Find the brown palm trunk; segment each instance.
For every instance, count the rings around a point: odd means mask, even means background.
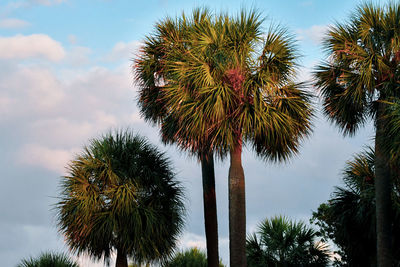
[[[384,107],[384,103],[379,103],[377,114],[375,145],[375,186],[376,208],[376,222],[377,244],[377,267],[392,267],[392,247],[391,202],[391,185],[390,168],[388,164],[389,157],[388,157],[383,148],[383,143],[385,138],[384,133],[385,122],[383,117]]]
[[[215,185],[215,180],[214,167],[213,154],[209,153],[208,155],[202,156],[201,160],[202,172],[203,196],[204,212],[205,227],[207,250],[207,255],[208,267],[218,267],[219,263],[218,242],[218,235],[217,212],[216,200]]]
[[[229,236],[230,258],[230,266],[235,267],[246,267],[246,256],[245,252],[246,238],[246,219],[245,196],[245,186],[244,173],[241,162],[242,144],[241,142],[230,152],[231,159],[231,163],[229,171]]]
[[[116,265],[114,266],[119,267],[128,267],[127,256],[127,254],[120,249],[117,249],[117,254]]]

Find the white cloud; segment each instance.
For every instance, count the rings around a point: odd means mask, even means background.
[[[16,59],[39,58],[44,58],[53,61],[58,61],[65,57],[65,53],[64,49],[61,44],[53,39],[47,35],[43,34],[33,34],[31,35],[18,35],[11,37],[0,37],[0,59]]]
[[[75,150],[53,149],[43,146],[36,144],[27,144],[22,147],[18,154],[19,158],[19,163],[37,166],[56,172],[60,174],[64,173],[68,162],[71,160]]]
[[[27,3],[32,4],[46,5],[47,6],[58,4],[65,2],[67,2],[67,0],[27,0]]]
[[[81,46],[74,46],[69,52],[68,50],[67,60],[71,65],[76,66],[81,66],[90,63],[90,59],[89,57],[92,52],[92,51],[90,48]]]
[[[106,61],[114,61],[123,60],[127,61],[130,60],[135,57],[135,55],[138,51],[142,43],[138,41],[133,41],[128,43],[124,42],[120,42],[116,43],[112,50],[105,58]]]
[[[305,29],[299,29],[295,32],[298,34],[298,39],[301,40],[310,40],[315,44],[320,44],[329,27],[329,25],[314,25],[309,28]]]
[[[186,232],[183,236],[179,241],[180,244],[177,246],[183,249],[186,249],[196,247],[200,249],[205,250],[206,248],[206,240],[204,236],[202,236],[192,233]]]
[[[5,103],[13,103],[5,112],[11,116],[31,116],[34,114],[42,114],[54,110],[65,97],[62,85],[49,69],[34,66],[18,66],[11,70],[10,73],[4,72],[0,74],[0,79],[3,81],[0,84],[1,97]],[[2,117],[3,120],[8,118]]]
[[[30,25],[30,23],[26,21],[18,19],[12,18],[8,18],[0,20],[0,28],[8,29],[21,28],[25,27]]]

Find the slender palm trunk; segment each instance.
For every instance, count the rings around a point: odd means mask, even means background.
[[[246,260],[245,248],[246,242],[246,219],[245,196],[245,186],[244,173],[241,160],[242,146],[241,142],[230,152],[231,159],[231,163],[229,171],[229,236],[230,258],[230,266],[235,267],[247,267]]]
[[[376,222],[377,244],[377,267],[392,267],[392,228],[391,221],[391,184],[390,169],[388,163],[388,157],[383,148],[382,145],[385,138],[383,132],[385,125],[383,116],[384,108],[384,103],[379,103],[377,114],[375,145],[375,186],[376,208]]]
[[[215,184],[215,178],[214,167],[213,154],[210,152],[207,156],[202,156],[201,160],[202,172],[203,196],[204,212],[205,227],[207,250],[207,255],[208,267],[218,267],[219,263],[218,242],[218,234],[217,211],[216,201]]]
[[[127,255],[123,250],[119,249],[117,249],[117,254],[116,265],[114,266],[119,267],[128,267],[127,256]]]

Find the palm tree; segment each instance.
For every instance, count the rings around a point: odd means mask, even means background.
[[[58,220],[61,233],[65,235],[66,241],[71,249],[79,254],[87,253],[96,259],[104,258],[108,260],[113,250],[117,252],[116,266],[127,267],[127,256],[138,262],[144,262],[163,261],[172,254],[183,225],[183,212],[182,189],[178,182],[174,180],[174,175],[171,169],[169,160],[160,152],[143,138],[126,131],[120,131],[113,134],[109,133],[98,139],[93,139],[71,163],[68,168],[68,175],[64,177],[61,185],[62,191],[61,201],[57,204]]]
[[[346,167],[343,173],[343,179],[344,187],[337,187],[328,202],[320,205],[317,212],[313,213],[312,221],[319,226],[321,235],[326,239],[330,239],[337,245],[339,249],[338,253],[341,259],[338,266],[352,266],[356,267],[369,266],[373,267],[377,265],[376,250],[376,227],[375,204],[375,188],[374,184],[375,176],[374,170],[375,156],[371,147],[356,155],[353,160],[347,162]],[[394,254],[396,267],[400,262],[400,227],[400,196],[398,187],[393,187],[391,196],[394,204],[392,214],[394,214],[392,223],[393,227]],[[393,179],[398,181],[398,175],[394,174]]]
[[[377,244],[378,266],[382,267],[391,266],[392,261],[390,216],[391,204],[390,197],[391,187],[388,151],[386,151],[385,125],[387,121],[385,114],[389,105],[388,101],[399,96],[398,84],[399,74],[398,68],[400,61],[400,4],[392,2],[384,6],[380,6],[372,4],[363,4],[350,16],[350,20],[344,23],[338,23],[331,27],[323,44],[329,55],[328,61],[321,64],[315,73],[316,85],[322,94],[325,114],[342,129],[344,134],[352,134],[370,118],[374,120],[376,129],[375,142],[375,170],[376,178],[375,182],[377,229]]]
[[[162,123],[162,136],[173,136],[175,142],[188,151],[197,152],[199,147],[213,151],[222,158],[230,154],[231,163],[229,173],[229,210],[230,262],[231,266],[246,266],[245,245],[246,239],[245,192],[244,174],[241,161],[242,148],[245,143],[250,144],[257,154],[267,160],[281,161],[296,153],[301,140],[310,133],[311,105],[309,101],[311,96],[302,89],[302,85],[294,82],[297,55],[293,40],[284,29],[272,26],[265,35],[261,30],[263,20],[256,11],[243,11],[234,18],[224,14],[205,20],[194,18],[189,21],[191,26],[184,37],[174,33],[162,37],[167,46],[163,50],[163,72],[169,73],[162,81],[156,95],[160,96],[166,107]],[[177,27],[184,29],[188,19],[177,20]]]
[[[79,265],[68,257],[67,255],[62,253],[57,253],[47,252],[41,254],[36,258],[23,259],[17,266],[18,267],[79,267]]]
[[[189,137],[180,125],[179,114],[173,114],[173,110],[170,109],[163,96],[163,89],[169,82],[169,78],[170,74],[165,67],[165,63],[166,51],[182,45],[192,27],[194,27],[194,23],[186,20],[185,16],[178,22],[168,18],[158,23],[155,28],[156,33],[147,37],[144,45],[138,57],[135,61],[135,79],[139,86],[139,97],[138,102],[142,116],[148,121],[165,128],[170,128],[168,135],[165,131],[161,130],[162,136],[164,143],[177,143],[182,149],[182,145],[176,137],[179,133],[181,139]],[[188,138],[186,142],[190,142],[197,147],[193,153],[201,162],[203,194],[204,215],[208,266],[213,267],[218,267],[219,260],[218,245],[218,234],[217,211],[215,185],[215,178],[213,152],[209,148],[208,142],[199,143],[197,138],[192,139]],[[207,9],[197,9],[193,11],[193,20],[197,23],[204,23],[210,19],[210,15]],[[174,129],[180,128],[181,132],[175,132]],[[174,36],[174,39],[170,39],[169,36]],[[168,37],[169,42],[165,41]]]
[[[274,266],[317,266],[319,267],[328,266],[329,260],[329,251],[326,244],[316,241],[317,233],[312,229],[308,227],[302,222],[293,222],[284,217],[279,216],[267,219],[260,224],[258,228],[257,234],[250,235],[247,239],[246,251],[248,264],[249,267]]]
[[[174,255],[165,265],[162,266],[166,267],[207,267],[208,265],[206,254],[197,248],[192,248],[185,251],[179,252]],[[218,267],[224,267],[223,263],[219,263]]]

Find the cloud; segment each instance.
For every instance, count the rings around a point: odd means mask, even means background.
[[[71,65],[76,66],[81,66],[90,63],[90,59],[89,57],[91,53],[92,55],[92,51],[90,48],[81,46],[73,46],[71,50],[69,52],[68,50],[67,60]]]
[[[32,5],[34,4],[45,5],[47,6],[59,4],[65,2],[67,2],[67,0],[27,0],[26,2]]]
[[[49,69],[36,66],[20,66],[4,65],[6,66],[1,66],[3,71],[0,74],[0,102],[6,105],[0,108],[0,114],[5,115],[0,117],[0,121],[20,117],[32,116],[41,114],[45,114],[57,108],[63,100],[65,96],[65,93],[60,82]]]
[[[68,39],[69,43],[74,45],[77,44],[78,39],[76,35],[70,34],[69,36],[68,34]]]
[[[314,25],[309,28],[305,29],[297,29],[296,31],[299,40],[310,40],[315,44],[319,44],[322,42],[321,41],[329,28],[329,25]]]
[[[57,173],[60,174],[64,173],[68,162],[71,160],[74,153],[73,149],[69,150],[59,149],[53,149],[43,146],[36,144],[29,144],[22,147],[19,153],[19,162],[23,164],[38,166]]]
[[[43,34],[34,34],[30,35],[18,35],[11,37],[0,37],[0,59],[16,59],[39,58],[44,58],[53,61],[58,61],[64,58],[65,54],[66,54],[64,49],[61,44],[53,39],[47,35]]]
[[[179,243],[178,247],[185,249],[196,247],[200,249],[205,250],[206,248],[206,240],[204,236],[201,236],[193,233],[187,232],[186,232],[180,240]]]
[[[116,43],[111,52],[107,55],[103,58],[107,61],[114,61],[123,60],[127,61],[132,59],[138,51],[142,43],[138,41],[132,41],[127,43],[125,42],[120,42]]]
[[[18,19],[12,18],[8,18],[0,20],[0,28],[7,29],[11,29],[22,28],[30,25],[30,23],[26,21]]]

